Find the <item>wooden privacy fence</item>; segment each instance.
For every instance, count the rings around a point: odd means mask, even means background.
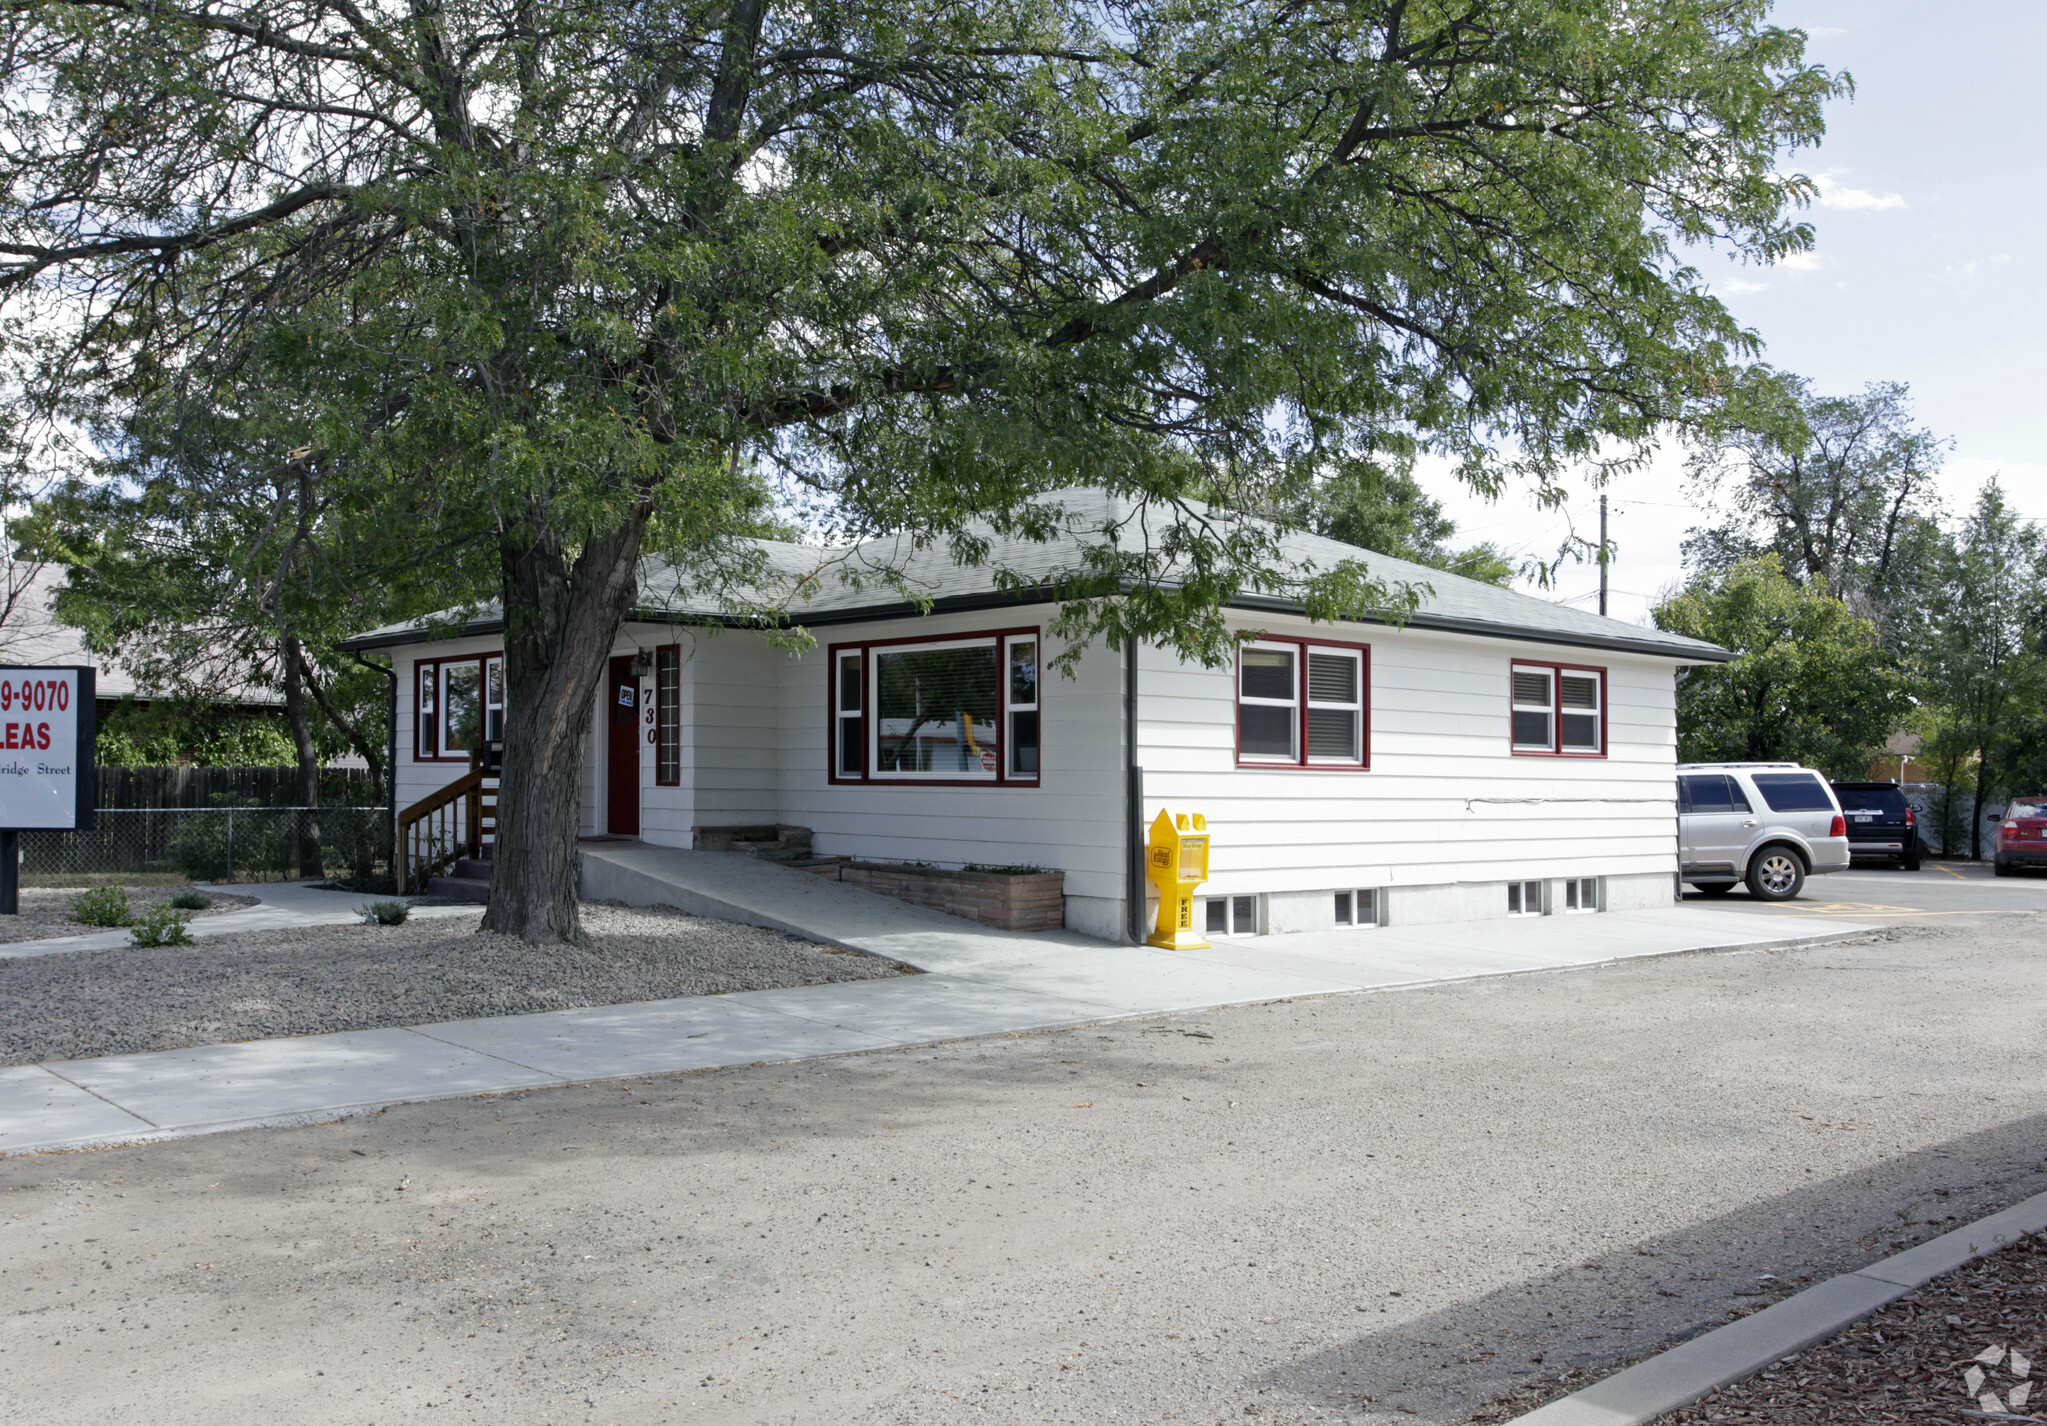
[[[96,769],[98,808],[117,809],[199,808],[219,806],[288,808],[298,802],[296,767],[111,766],[103,764]],[[375,781],[367,769],[325,768],[319,772],[319,803],[332,806],[363,807],[376,801]]]

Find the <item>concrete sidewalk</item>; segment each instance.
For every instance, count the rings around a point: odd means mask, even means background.
[[[190,921],[187,929],[195,939],[240,932],[359,922],[359,907],[382,897],[353,892],[321,890],[303,883],[277,883],[199,884],[199,889],[213,894],[256,897],[261,904]],[[78,935],[0,944],[0,959],[32,957],[69,952],[122,948],[131,944],[130,933],[124,928]],[[457,915],[478,916],[483,908],[475,905],[435,904],[414,906],[411,915],[423,918]]]
[[[909,961],[927,975],[225,1045],[0,1069],[0,1155],[342,1117],[398,1102],[465,1096],[632,1075],[778,1062],[1291,998],[1385,989],[1694,951],[1808,945],[1862,934],[1873,928],[1839,923],[1799,927],[1734,912],[1693,908],[1222,941],[1204,952],[1169,952],[1107,944],[1072,935],[993,932],[780,868],[763,878],[741,867],[725,884],[786,892],[781,905],[760,909],[792,929],[830,911],[846,917],[833,941]]]

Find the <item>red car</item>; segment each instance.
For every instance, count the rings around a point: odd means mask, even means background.
[[[1994,838],[1995,875],[2008,876],[2019,866],[2047,866],[2047,795],[2012,798]]]

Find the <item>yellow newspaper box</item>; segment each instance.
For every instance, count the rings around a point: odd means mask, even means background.
[[[1151,827],[1147,859],[1148,877],[1159,892],[1159,911],[1155,929],[1146,943],[1166,949],[1200,949],[1209,945],[1196,934],[1194,919],[1194,890],[1208,878],[1210,837],[1201,814],[1172,814],[1162,811]]]

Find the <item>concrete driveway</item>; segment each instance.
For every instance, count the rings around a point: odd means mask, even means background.
[[[1854,945],[1675,957],[1370,995],[1267,1005],[791,1065],[719,1070],[400,1108],[343,1123],[0,1161],[0,1417],[74,1423],[711,1422],[728,1423],[1460,1422],[1556,1373],[1591,1373],[2047,1187],[2047,1001],[2030,917],[1904,925]]]

